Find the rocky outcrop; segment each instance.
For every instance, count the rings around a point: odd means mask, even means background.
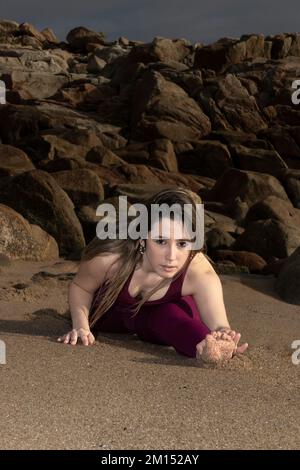
[[[101,201],[114,200],[120,195],[127,195],[130,202],[136,202],[152,192],[167,187],[187,187],[201,197],[206,206],[205,228],[208,254],[220,263],[253,272],[271,272],[273,263],[277,263],[274,272],[299,244],[300,176],[300,106],[292,102],[292,82],[300,78],[300,34],[244,35],[238,39],[224,38],[211,45],[193,44],[186,40],[157,37],[147,44],[123,38],[110,42],[106,41],[104,34],[79,26],[68,33],[66,40],[60,43],[50,28],[39,31],[33,25],[0,20],[0,79],[6,86],[6,104],[0,104],[0,202],[16,211],[36,227],[29,230],[31,237],[40,230],[56,240],[60,254],[78,253],[91,238],[97,222],[94,209]]]

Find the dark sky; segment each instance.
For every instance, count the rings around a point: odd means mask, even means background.
[[[60,40],[64,40],[68,31],[77,26],[85,26],[96,31],[104,31],[108,40],[114,40],[121,36],[134,40],[150,41],[156,36],[162,36],[170,38],[185,38],[193,42],[199,42],[210,43],[224,36],[237,37],[243,34],[254,33],[274,34],[281,32],[300,32],[300,0],[210,0],[206,2],[199,0],[62,0],[43,1],[39,0],[0,0],[0,14],[2,19],[10,19],[20,22],[28,22],[33,24],[40,30],[46,27],[51,27]]]

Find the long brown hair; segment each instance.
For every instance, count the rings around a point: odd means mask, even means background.
[[[117,211],[116,216],[116,239],[101,239],[96,237],[87,245],[82,254],[81,261],[87,261],[97,256],[104,256],[110,253],[118,254],[118,257],[113,264],[120,263],[117,276],[109,282],[107,281],[99,288],[93,300],[90,310],[90,327],[94,326],[101,316],[113,305],[127,280],[143,256],[140,252],[140,240],[135,240],[129,237],[122,239],[118,238],[119,228]],[[191,214],[191,226],[193,231],[195,231],[196,225],[196,204],[201,204],[201,200],[199,196],[193,192],[184,188],[170,189],[161,191],[149,197],[148,199],[141,201],[147,207],[148,225],[150,231],[153,224],[153,219],[151,222],[151,204],[166,204],[170,207],[174,204],[178,204],[182,210],[183,215],[184,204],[190,204],[192,209]],[[134,317],[136,315],[144,303],[157,291],[169,283],[170,279],[164,279],[155,287],[143,296],[132,308]],[[172,279],[172,281],[178,278],[194,256],[203,249],[191,250],[188,258],[184,266]],[[128,216],[128,225],[133,218]]]

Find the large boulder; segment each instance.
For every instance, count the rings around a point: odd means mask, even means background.
[[[0,255],[4,255],[11,259],[17,259],[39,261],[47,261],[59,258],[58,246],[54,238],[39,227],[35,225],[32,225],[18,213],[14,210],[6,205],[0,204],[0,223],[1,227],[0,236]]]
[[[284,171],[283,171],[280,178],[283,185],[290,199],[295,207],[300,209],[300,168],[299,170],[293,169],[288,169]]]
[[[259,108],[255,97],[251,95],[247,89],[242,83],[238,76],[232,73],[229,73],[224,76],[213,78],[207,81],[207,86],[203,87],[195,98],[205,112],[211,120],[213,128],[217,130],[228,130],[232,129],[238,131],[248,133],[257,133],[268,126]]]
[[[54,178],[49,174],[40,170],[32,170],[16,176],[3,184],[0,193],[0,202],[12,207],[31,223],[39,226],[54,237],[59,246],[60,254],[67,254],[71,252],[83,250],[85,244],[81,226],[75,214],[73,204],[69,197],[60,187]]]
[[[14,147],[10,145],[0,144],[0,169],[4,169],[12,171],[12,173],[20,173],[34,169],[34,166],[31,161],[28,157],[25,152],[18,148]]]
[[[234,162],[236,167],[242,170],[247,170],[264,173],[275,176],[279,174],[282,169],[287,168],[287,165],[276,150],[261,149],[255,148],[248,148],[242,145],[232,145],[230,146]]]
[[[288,197],[283,187],[277,179],[270,175],[256,172],[244,171],[232,168],[227,171],[219,178],[207,197],[207,201],[218,201],[227,203],[231,203],[238,197],[250,207],[257,202],[266,198],[267,196],[272,195],[279,197],[285,201],[289,201]]]
[[[219,262],[230,261],[239,266],[246,266],[251,273],[260,273],[267,265],[266,261],[260,256],[255,253],[244,251],[220,250],[216,250],[214,253],[214,260]]]
[[[1,78],[5,82],[7,89],[11,92],[21,92],[29,99],[36,99],[41,100],[52,96],[68,82],[68,78],[62,74],[56,74],[46,71],[34,71],[12,70],[9,72],[2,74]]]
[[[55,178],[60,187],[66,192],[76,207],[77,206],[82,206],[86,205],[94,207],[97,207],[104,198],[104,190],[100,179],[91,169],[74,169],[72,170],[60,171],[51,173],[51,176]]]
[[[158,138],[167,138],[173,142],[192,141],[198,140],[202,137],[210,132],[211,128],[209,119],[193,99],[189,97],[185,91],[177,85],[164,79],[162,75],[157,72],[150,71],[146,72],[143,76],[136,84],[132,106],[132,119],[131,124],[132,138],[138,140],[152,140]]]
[[[82,52],[88,52],[88,46],[90,43],[97,44],[105,44],[103,33],[99,33],[92,31],[85,27],[81,26],[72,29],[68,34],[66,38],[72,49],[72,50]]]
[[[216,141],[202,140],[196,144],[192,150],[188,150],[179,154],[178,157],[179,171],[216,178],[220,177],[226,170],[233,166],[231,155],[226,145]]]
[[[141,62],[145,64],[156,62],[166,62],[173,61],[180,62],[184,60],[191,52],[191,46],[189,42],[185,40],[181,39],[173,40],[161,37],[155,37],[151,43],[139,45],[133,47],[128,56],[128,62]]]
[[[254,204],[249,210],[246,216],[245,221],[246,226],[257,220],[265,220],[270,219],[277,220],[282,223],[300,229],[300,209],[294,208],[291,202],[287,201],[272,195],[271,195],[266,198]]]
[[[239,237],[231,248],[238,251],[242,250],[256,253],[267,261],[271,261],[274,256],[278,258],[285,258],[291,254],[300,244],[300,228],[284,224],[276,220],[269,219],[265,220],[259,220],[251,223]]]
[[[283,300],[293,304],[300,305],[300,244],[284,263],[282,269],[280,270],[279,275],[275,283],[275,288],[276,290]]]

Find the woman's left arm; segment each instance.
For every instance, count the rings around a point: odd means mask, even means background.
[[[231,329],[228,320],[224,303],[222,285],[220,279],[216,273],[211,271],[207,271],[196,277],[193,283],[193,296],[203,321],[212,331],[223,329]]]
[[[234,353],[244,353],[248,347],[248,343],[238,346],[241,336],[241,334],[231,329],[228,320],[224,303],[222,286],[220,278],[206,258],[200,263],[195,263],[189,274],[190,280],[190,288],[201,317],[201,319],[211,331],[222,331],[227,333],[234,341],[236,345]]]

